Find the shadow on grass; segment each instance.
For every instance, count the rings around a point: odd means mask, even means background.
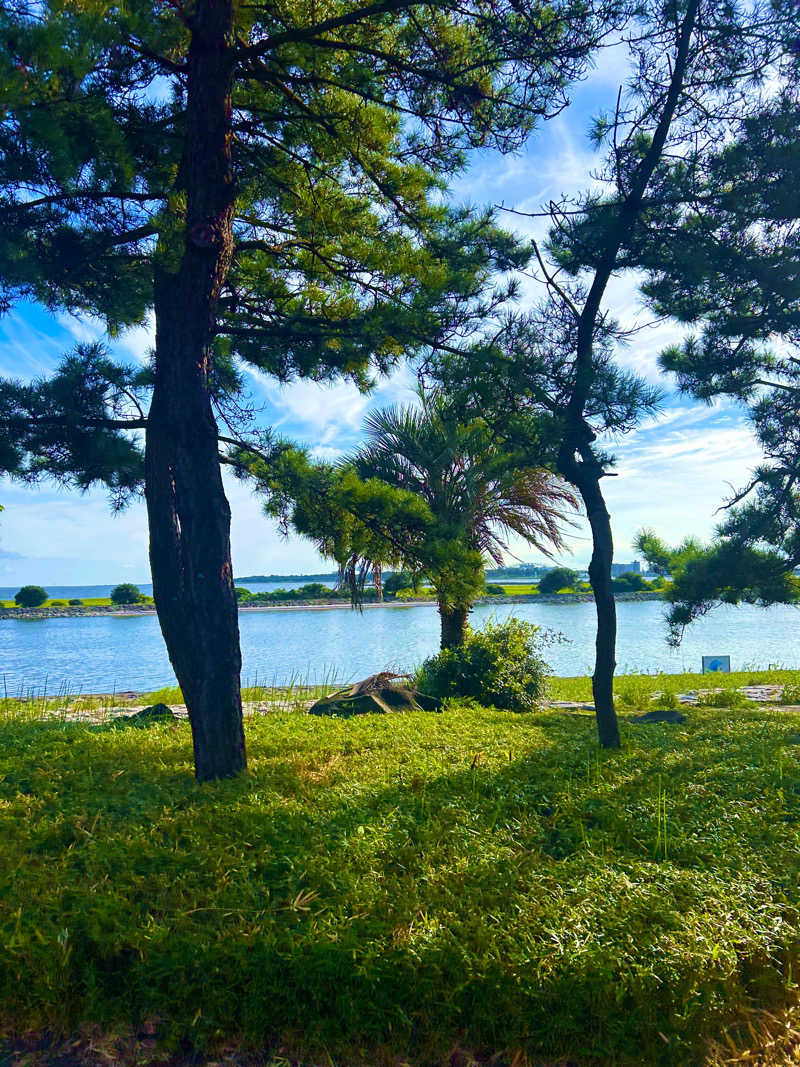
[[[793,793],[785,787],[798,762],[785,740],[798,723],[752,713],[737,717],[702,713],[685,726],[627,726],[628,745],[621,753],[599,754],[591,721],[555,714],[533,718],[473,710],[321,723],[291,715],[249,724],[250,773],[235,781],[199,786],[190,779],[191,743],[186,723],[142,729],[38,723],[0,725],[0,817],[7,873],[0,888],[0,1011],[8,1024],[70,1028],[88,1020],[105,1026],[156,1018],[166,1041],[203,1047],[235,1034],[263,1047],[289,1040],[312,1054],[390,1048],[417,1063],[437,1063],[454,1042],[489,1053],[506,1048],[641,1062],[684,1061],[698,1034],[723,1018],[752,990],[776,998],[783,988],[781,953],[797,939],[785,887],[799,872]]]

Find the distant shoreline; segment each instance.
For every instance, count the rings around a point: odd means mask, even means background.
[[[41,608],[5,608],[0,611],[0,621],[11,620],[33,620],[53,618],[78,618],[110,616],[119,618],[157,614],[152,605],[128,605],[123,608],[114,605],[108,606]],[[481,597],[475,600],[475,605],[492,604],[538,603],[545,604],[584,603],[593,601],[592,593],[565,593],[552,595],[530,594]],[[246,613],[293,611],[305,611],[351,610],[353,606],[347,601],[332,602],[316,601],[299,601],[282,603],[250,605],[239,603],[239,612]],[[423,606],[436,607],[436,600],[430,599],[393,600],[378,602],[364,602],[363,609],[396,609]],[[618,593],[615,599],[620,602],[662,600],[664,595],[658,591]]]

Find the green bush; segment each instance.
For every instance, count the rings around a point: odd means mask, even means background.
[[[394,598],[400,591],[413,590],[417,582],[414,575],[410,571],[402,570],[400,571],[393,571],[386,576],[382,584],[383,593],[386,598]]]
[[[120,605],[136,604],[142,600],[142,595],[137,586],[131,583],[122,583],[111,589],[110,598],[112,603]]]
[[[417,675],[416,684],[420,692],[439,697],[469,697],[499,708],[523,712],[536,710],[544,695],[548,668],[540,653],[539,628],[529,623],[513,618],[501,624],[488,623],[482,631],[468,633],[464,646],[444,650],[424,662]]]
[[[635,572],[625,572],[612,582],[613,587],[616,592],[633,592],[646,590],[650,587],[648,582],[639,574]]]
[[[502,585],[496,584],[488,584],[485,591],[486,595],[493,596],[505,595],[505,589]]]
[[[546,572],[539,581],[539,592],[546,595],[554,594],[563,589],[569,589],[573,587],[578,580],[578,573],[572,569],[562,567],[558,568],[554,568]]]
[[[303,585],[295,592],[299,599],[319,599],[331,596],[332,590],[326,585],[320,582],[314,582]]]
[[[76,598],[73,598],[68,601],[68,606],[82,606],[84,602],[80,599]]]
[[[67,606],[67,601],[63,600],[52,600],[50,606],[53,607],[63,607]]]
[[[629,708],[638,709],[648,708],[654,695],[652,688],[652,684],[649,679],[634,676],[628,677],[615,681],[615,698],[623,705]]]
[[[731,708],[738,709],[758,706],[746,697],[741,692],[735,689],[727,689],[698,694],[698,705],[716,708]]]
[[[249,600],[253,597],[253,593],[246,588],[242,587],[235,587],[235,594],[238,601],[244,601]]]
[[[48,592],[41,587],[36,585],[26,585],[19,589],[14,598],[15,602],[18,606],[34,608],[43,605],[48,598]]]
[[[665,691],[651,698],[651,702],[658,710],[676,710],[680,708],[680,702],[677,695],[674,691]]]
[[[800,685],[793,685],[789,684],[784,686],[778,703],[782,705],[800,705]]]

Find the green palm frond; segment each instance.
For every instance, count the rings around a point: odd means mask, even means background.
[[[458,539],[498,564],[502,562],[510,534],[519,536],[548,557],[563,547],[563,529],[578,503],[572,492],[555,474],[541,467],[518,468],[513,458],[499,446],[485,423],[479,419],[462,422],[453,406],[438,392],[424,398],[421,406],[394,406],[369,413],[365,423],[367,443],[348,461],[362,478],[376,477],[391,485],[418,493],[431,509],[444,536]]]

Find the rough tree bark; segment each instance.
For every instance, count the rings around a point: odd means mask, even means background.
[[[440,604],[439,609],[441,624],[441,649],[458,648],[465,643],[467,622],[469,611],[465,608],[447,608]]]
[[[610,518],[598,478],[578,487],[585,506],[592,533],[592,554],[588,570],[596,608],[597,622],[595,667],[592,679],[593,696],[600,744],[606,748],[619,748],[621,743],[613,695],[613,685],[616,663],[616,636],[617,630],[616,607],[611,572],[613,556],[613,542]]]
[[[186,198],[186,215],[182,248],[160,248],[161,265],[156,269],[154,302],[156,326],[155,382],[146,435],[146,495],[150,532],[150,555],[156,608],[168,653],[187,704],[193,737],[196,776],[200,781],[233,776],[246,767],[240,686],[241,656],[230,550],[230,511],[222,484],[215,420],[208,388],[219,295],[230,265],[233,243],[234,185],[232,162],[231,99],[233,68],[233,10],[230,0],[197,0],[192,17],[188,63],[185,147],[178,183]]]
[[[689,0],[680,27],[670,83],[649,147],[633,170],[626,195],[620,201],[616,223],[609,230],[608,242],[601,255],[578,320],[574,384],[564,415],[564,435],[558,455],[558,471],[578,489],[585,505],[592,532],[593,546],[589,575],[595,599],[598,622],[593,690],[599,739],[602,747],[620,747],[620,738],[613,698],[613,680],[615,668],[616,613],[611,574],[613,542],[609,515],[600,486],[604,471],[591,449],[595,436],[586,420],[586,407],[595,378],[594,339],[603,298],[611,276],[617,268],[619,252],[625,237],[631,233],[639,219],[648,185],[661,159],[683,87],[688,63],[690,43],[697,19],[699,0]]]
[[[613,557],[613,541],[610,517],[601,489],[602,467],[591,452],[591,446],[594,436],[585,424],[580,423],[580,432],[565,443],[560,455],[559,468],[562,475],[578,489],[586,511],[592,534],[592,554],[588,570],[596,608],[597,622],[595,664],[592,685],[599,742],[604,748],[619,748],[621,743],[613,695],[613,683],[616,664],[616,608],[611,572]],[[579,437],[580,443],[575,444],[575,436]],[[576,458],[579,451],[581,459]]]

